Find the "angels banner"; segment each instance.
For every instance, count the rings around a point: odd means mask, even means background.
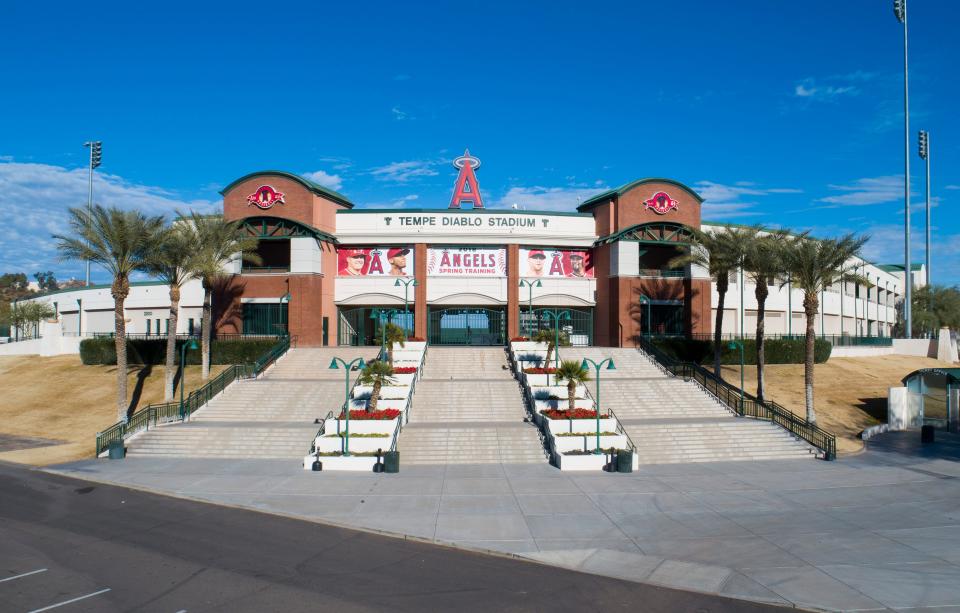
[[[521,248],[520,253],[520,277],[587,278],[594,278],[591,250],[531,249]]]
[[[337,249],[339,276],[414,276],[414,256],[412,248],[401,246],[391,247],[355,248],[346,248],[342,247]]]
[[[482,248],[448,247],[446,248],[428,248],[427,275],[432,276],[506,276],[506,248]]]

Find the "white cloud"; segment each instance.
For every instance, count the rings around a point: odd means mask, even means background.
[[[11,162],[14,160],[13,156],[7,155],[0,155],[0,162]]]
[[[435,161],[411,160],[412,161],[392,162],[384,166],[373,168],[369,173],[378,180],[404,183],[416,178],[439,175],[438,171],[434,167],[439,163]]]
[[[751,182],[742,181],[729,185],[708,181],[699,181],[694,187],[704,200],[702,210],[704,219],[745,217],[759,215],[760,212],[752,210],[757,204],[757,197],[762,197],[772,194],[793,194],[802,193],[802,190],[794,188],[762,188]]]
[[[817,84],[816,80],[812,78],[806,78],[799,82],[794,89],[794,96],[817,101],[832,101],[842,96],[859,94],[859,90],[856,86],[850,85]],[[855,80],[848,77],[839,77],[834,79],[843,80]]]
[[[847,185],[838,185],[832,184],[828,186],[831,190],[844,192],[837,195],[829,196],[819,199],[818,201],[836,205],[833,209],[840,206],[865,206],[897,201],[902,199],[904,194],[903,176],[899,175],[886,176],[858,179]]]
[[[492,204],[492,208],[509,208],[516,204],[519,209],[574,212],[579,203],[609,188],[599,182],[593,186],[582,186],[546,187],[542,186],[520,187],[512,187],[498,200]]]
[[[37,270],[54,270],[60,276],[83,277],[83,265],[73,262],[58,263],[55,242],[50,236],[55,233],[64,234],[69,233],[67,208],[85,206],[87,199],[87,169],[73,169],[45,164],[0,162],[0,206],[16,213],[8,216],[6,236],[0,244],[0,270],[32,273]],[[96,172],[94,182],[94,201],[99,204],[143,211],[148,214],[172,217],[177,210],[210,213],[219,209],[221,203],[217,201],[183,199],[174,192],[160,187],[134,183],[115,175]]]
[[[945,186],[946,191],[947,190],[960,190],[960,185],[949,185]]]
[[[304,177],[324,187],[334,190],[340,190],[342,183],[342,176],[328,173],[322,170],[316,170],[318,171],[304,173]]]
[[[391,110],[396,120],[401,121],[410,118],[412,119],[408,113],[402,110],[397,107],[392,107]]]

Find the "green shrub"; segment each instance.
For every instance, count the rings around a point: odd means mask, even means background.
[[[702,364],[713,364],[713,342],[678,338],[653,339],[655,345],[669,355],[681,361],[687,361]],[[782,364],[803,363],[805,356],[805,341],[801,339],[766,339],[765,344],[765,364]],[[831,342],[816,338],[814,352],[815,363],[824,363],[829,359],[832,349]],[[721,356],[721,363],[727,365],[740,365],[739,348],[729,349],[729,341],[724,341]],[[744,355],[744,363],[748,365],[756,365],[756,339],[743,339]]]
[[[251,363],[270,350],[278,342],[272,339],[213,340],[211,347],[211,364],[230,364]],[[165,363],[166,351],[166,340],[159,339],[149,340],[127,340],[128,363],[161,365]],[[115,339],[106,337],[81,340],[80,355],[82,363],[86,365],[116,365]],[[190,365],[198,365],[202,362],[200,348],[186,351],[186,363]],[[181,349],[184,341],[178,340],[176,344],[176,361],[179,362]]]

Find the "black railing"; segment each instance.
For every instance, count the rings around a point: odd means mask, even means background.
[[[247,340],[276,339],[281,338],[285,334],[249,334],[227,333],[219,333],[211,336],[211,340]],[[158,334],[152,333],[126,333],[124,337],[128,340],[167,340],[169,334],[165,333]],[[184,334],[178,333],[175,339],[180,340],[200,339],[201,335],[199,331],[192,334]],[[94,338],[115,338],[115,332],[95,332],[90,335]]]
[[[815,339],[828,341],[834,346],[866,346],[889,347],[893,345],[893,338],[880,336],[856,336],[847,334],[841,335],[827,335],[817,334]],[[643,337],[652,339],[663,338],[684,338],[692,340],[709,342],[714,340],[714,335],[710,333],[689,333],[667,334],[654,333]],[[805,334],[764,333],[764,339],[769,340],[805,340]],[[746,334],[728,333],[721,334],[721,341],[745,339],[755,339],[755,333],[751,332]]]
[[[742,416],[771,421],[812,445],[822,453],[825,460],[834,460],[836,456],[836,437],[832,434],[798,416],[775,402],[769,401],[760,402],[757,398],[722,380],[701,366],[690,362],[680,362],[674,359],[645,339],[640,339],[641,348],[647,353],[668,373],[689,380],[693,380],[725,406]]]

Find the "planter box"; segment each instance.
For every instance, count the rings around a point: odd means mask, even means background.
[[[547,343],[541,343],[530,341],[525,341],[521,342],[511,342],[510,347],[515,356],[517,353],[536,352],[542,352],[543,356],[547,350]]]
[[[605,466],[610,462],[610,456],[606,453],[599,455],[570,455],[556,454],[558,468],[562,471],[602,471]]]
[[[425,351],[427,345],[426,341],[406,341],[402,347],[397,343],[393,343],[393,349],[396,350],[406,351],[409,350],[415,350],[421,352]]]
[[[377,461],[377,458],[373,456],[351,456],[347,457],[339,456],[322,456],[318,458],[312,455],[307,455],[304,459],[304,470],[312,470],[312,465],[314,460],[318,459],[322,462],[324,471],[342,471],[373,472],[373,468]]]
[[[401,387],[409,387],[413,382],[417,375],[417,373],[411,373],[407,374],[396,374],[391,377],[396,382],[395,385]]]
[[[534,350],[514,352],[513,356],[518,365],[522,369],[528,367],[540,367],[545,364],[546,352],[546,348],[542,351],[534,351]]]
[[[414,361],[419,362],[422,358],[424,352],[422,350],[412,349],[398,349],[393,350],[393,356],[394,362],[401,360]]]
[[[551,434],[567,432],[585,432],[596,431],[597,423],[597,419],[549,419],[542,415],[538,414],[539,418],[545,423],[547,429]],[[613,417],[600,418],[600,427],[601,431],[617,431],[617,421]]]
[[[542,410],[551,409],[569,409],[569,403],[565,396],[563,399],[559,400],[539,399],[535,399],[535,408],[537,413]],[[594,408],[592,400],[587,398],[577,398],[575,401],[575,408],[593,409]]]
[[[548,387],[557,385],[555,374],[544,374],[522,373],[522,375],[527,385],[531,387]]]
[[[392,399],[407,398],[411,389],[407,386],[390,386],[386,385],[381,387],[380,398]],[[372,392],[372,386],[359,385],[354,388],[353,397],[358,398],[369,397]]]
[[[390,420],[350,420],[350,433],[382,433],[392,435],[396,428],[400,417]],[[328,419],[325,423],[325,433],[330,434],[337,433],[341,433],[345,431],[346,420],[334,419]]]
[[[531,386],[531,393],[535,399],[547,399],[551,394],[565,400],[568,398],[568,388],[564,385],[550,385],[548,386]],[[575,392],[576,398],[587,398],[586,388],[584,385],[578,385]]]
[[[402,411],[406,409],[407,402],[407,398],[395,399],[388,399],[380,398],[378,401],[378,409],[397,409]],[[364,397],[365,398],[351,398],[351,410],[364,410],[367,408],[368,398]]]
[[[570,451],[591,451],[597,448],[597,434],[589,434],[585,436],[553,436],[553,448],[559,452]],[[627,437],[621,434],[616,434],[609,436],[600,436],[600,449],[609,449],[612,447],[619,449],[627,446]]]
[[[364,437],[350,437],[349,446],[351,452],[374,452],[381,448],[385,451],[389,450],[392,443],[392,436],[388,435],[387,436],[374,438]],[[316,438],[315,443],[317,451],[324,452],[342,452],[345,438],[337,436],[321,436]],[[351,422],[351,432],[355,432],[352,427],[355,422]]]

